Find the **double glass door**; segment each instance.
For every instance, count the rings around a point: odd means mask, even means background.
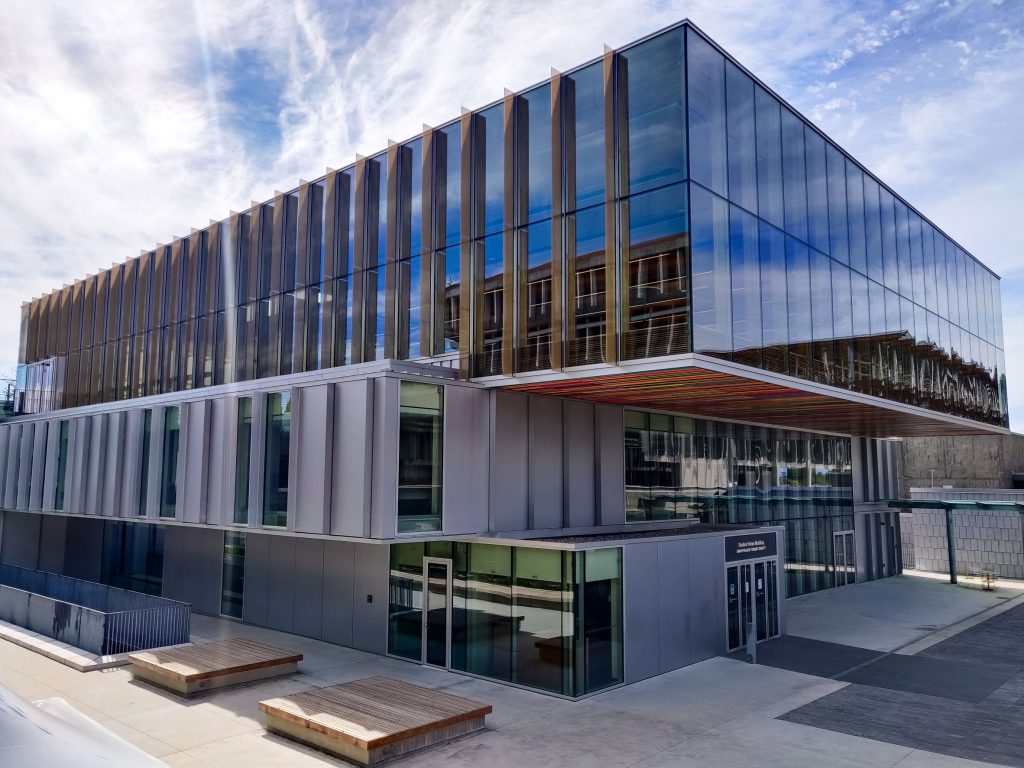
[[[727,566],[726,580],[727,594],[727,647],[730,652],[746,646],[748,627],[752,622],[758,642],[777,636],[779,632],[777,560],[773,559]]]
[[[451,668],[452,582],[452,564],[450,559],[424,558],[424,609],[422,613],[422,663],[445,668]]]
[[[843,586],[856,582],[856,569],[854,545],[854,531],[844,531],[833,533],[833,540],[835,587]]]

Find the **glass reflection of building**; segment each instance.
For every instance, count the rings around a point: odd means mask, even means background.
[[[625,414],[626,520],[634,522],[695,518],[705,523],[781,525],[787,528],[785,565],[788,597],[835,586],[832,547],[834,533],[854,530],[851,439],[628,410]]]
[[[456,542],[402,543],[391,547],[388,651],[393,655],[419,661],[431,633],[422,631],[424,605],[424,556],[452,560],[451,663],[452,669],[567,696],[580,696],[623,682],[622,657],[622,600],[621,549],[613,547],[575,552],[519,546]]]

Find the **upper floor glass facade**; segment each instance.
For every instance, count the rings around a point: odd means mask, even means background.
[[[680,25],[615,52],[380,153],[24,305],[20,362],[55,367],[59,404],[69,407],[381,359],[457,355],[464,377],[479,377],[696,352],[787,375],[996,424],[1007,424],[999,279],[689,25]]]

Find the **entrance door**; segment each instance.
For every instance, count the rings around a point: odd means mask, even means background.
[[[446,559],[424,558],[424,576],[425,582],[423,620],[422,663],[450,669],[451,657],[450,649],[452,590],[452,562]]]
[[[778,636],[778,584],[777,561],[772,559],[734,565],[727,568],[727,645],[729,652],[746,646],[748,625],[753,621],[758,642]]]
[[[834,554],[834,560],[835,586],[843,586],[856,582],[856,567],[854,545],[854,531],[849,531],[835,532],[833,536]]]

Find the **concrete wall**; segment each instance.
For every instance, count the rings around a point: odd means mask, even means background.
[[[625,544],[623,548],[624,634],[624,664],[625,682],[631,683],[716,656],[726,650],[726,611],[724,546],[721,534],[709,534]],[[780,632],[785,630],[784,576],[780,565],[778,572]],[[778,531],[780,551],[784,551],[784,531],[780,526],[767,529]]]
[[[479,531],[504,532],[545,529],[578,528],[625,523],[624,456],[622,408],[585,402],[498,391],[490,393],[490,470],[488,519],[479,521]]]
[[[967,488],[1012,488],[1011,472],[1024,472],[1024,435],[1009,435],[906,438],[900,441],[902,458],[903,476],[901,495],[905,498],[909,497],[909,488],[950,485]]]
[[[243,605],[243,620],[250,623],[382,654],[386,652],[389,550],[386,546],[272,535],[248,534],[246,544],[246,562]]]
[[[248,530],[261,530],[266,432],[265,408],[268,393],[287,390],[292,398],[288,523],[284,531],[386,540],[397,534],[397,489],[400,385],[403,378],[444,384],[443,533],[449,535],[532,530],[580,529],[625,523],[622,408],[618,407],[487,389],[474,384],[426,375],[422,366],[395,372],[386,361],[365,370],[307,374],[241,383],[229,391],[211,388],[135,400],[72,409],[0,425],[0,509],[53,512],[60,422],[69,422],[63,512],[95,518],[143,519],[171,527],[184,524],[222,528],[233,524],[236,472],[249,477]],[[168,407],[181,408],[174,518],[160,518],[163,458],[163,426]],[[241,397],[251,398],[253,415],[247,469],[237,465],[246,455],[237,448],[237,413]],[[148,473],[141,473],[145,414],[150,413]]]

